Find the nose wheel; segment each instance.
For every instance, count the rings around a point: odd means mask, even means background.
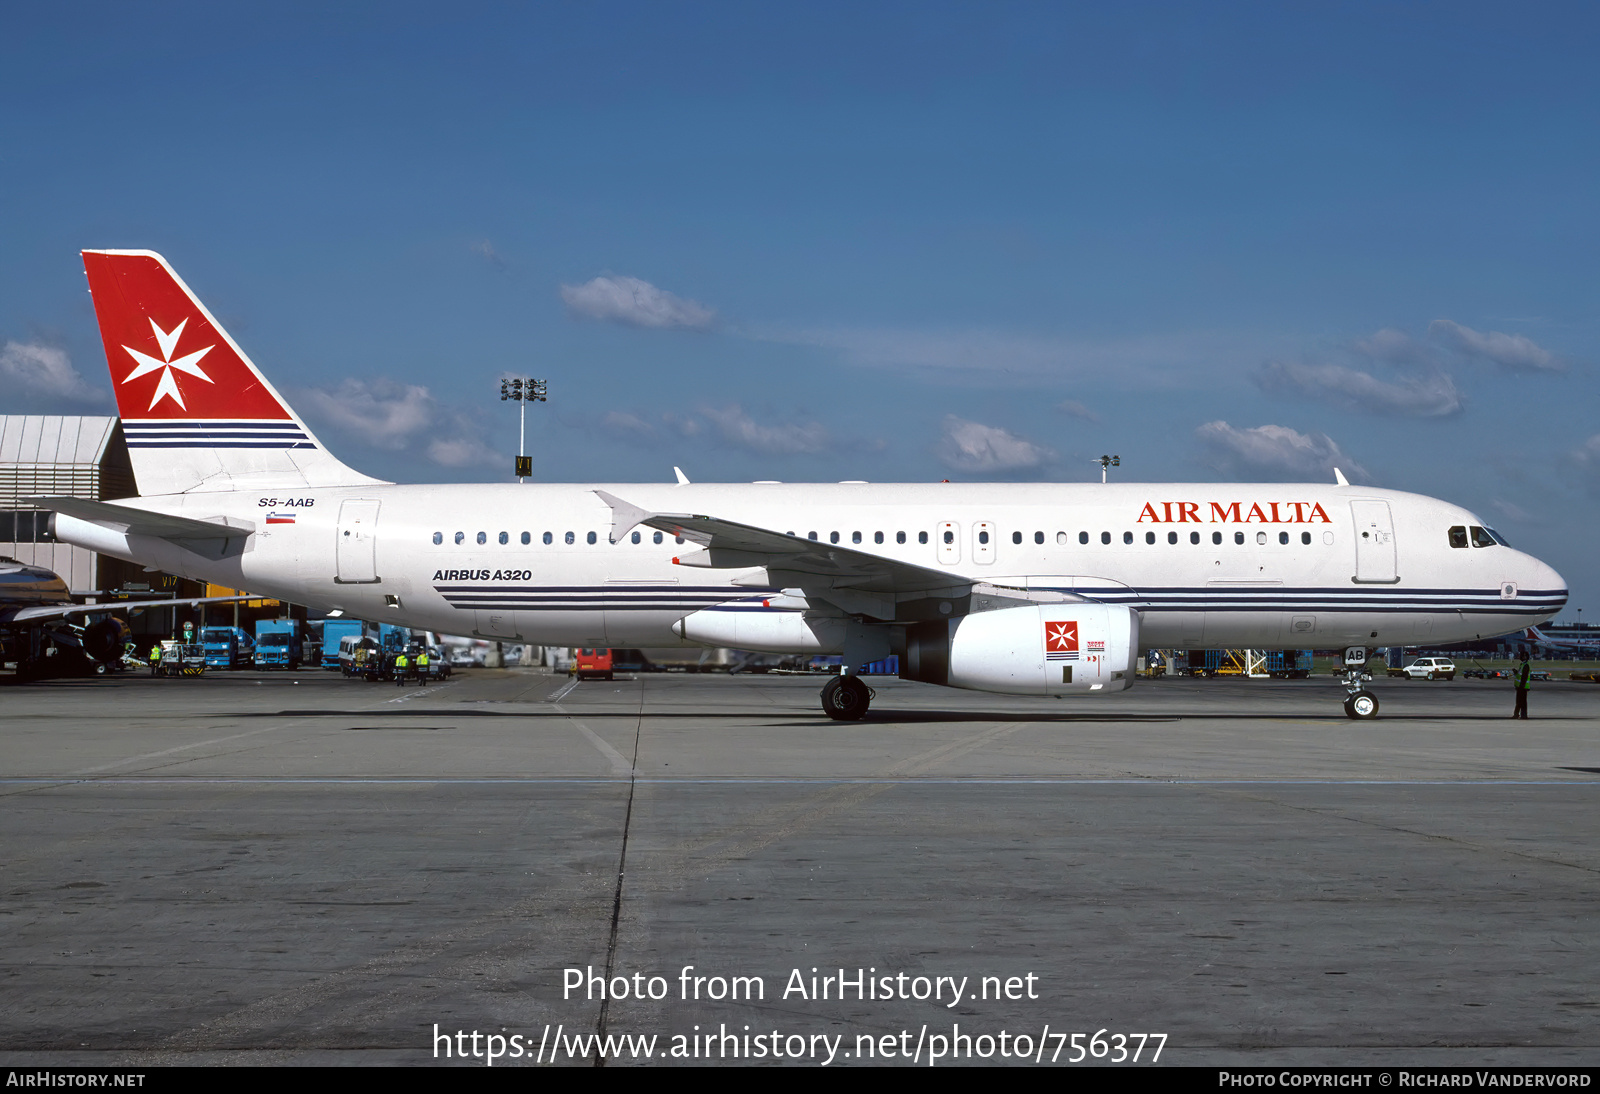
[[[871,693],[867,686],[856,676],[835,676],[823,687],[820,697],[823,710],[833,720],[850,721],[859,720],[866,712],[870,703]]]
[[[1349,696],[1345,701],[1344,708],[1349,719],[1364,720],[1375,718],[1379,708],[1379,701],[1373,693],[1365,690],[1361,690]]]

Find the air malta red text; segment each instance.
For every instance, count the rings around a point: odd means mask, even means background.
[[[1299,501],[1287,502],[1250,503],[1248,510],[1243,509],[1244,503],[1236,501],[1226,505],[1215,502],[1209,503],[1209,512],[1205,517],[1200,514],[1201,503],[1189,502],[1145,503],[1137,522],[1174,523],[1333,523],[1320,504]]]

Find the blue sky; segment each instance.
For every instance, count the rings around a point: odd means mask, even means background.
[[[135,246],[162,251],[333,448],[360,469],[408,482],[506,479],[516,440],[515,412],[497,398],[503,373],[547,377],[552,401],[531,411],[531,451],[545,480],[665,480],[676,463],[698,480],[1090,479],[1102,451],[1121,454],[1125,480],[1329,479],[1336,464],[1354,479],[1465,503],[1568,576],[1577,608],[1594,606],[1600,463],[1595,306],[1600,78],[1591,59],[1600,13],[1587,5],[566,4],[562,5],[10,5],[0,22],[0,407],[7,413],[108,411],[110,389],[76,250]]]

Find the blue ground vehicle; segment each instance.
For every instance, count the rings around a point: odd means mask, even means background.
[[[201,629],[201,642],[207,667],[231,669],[250,665],[255,647],[254,641],[248,632],[239,627],[225,626],[221,627],[206,627]]]
[[[348,636],[360,639],[363,632],[363,623],[358,620],[340,620],[328,619],[323,622],[322,627],[323,638],[321,666],[326,669],[341,669],[340,653],[341,639]]]
[[[298,621],[291,619],[258,620],[256,626],[255,665],[260,668],[283,668],[294,670],[299,669],[303,656],[303,644]]]

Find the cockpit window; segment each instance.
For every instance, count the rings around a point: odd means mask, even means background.
[[[1478,548],[1495,546],[1498,542],[1487,529],[1477,526],[1470,526],[1469,530],[1473,547]]]
[[[1459,549],[1465,549],[1469,546],[1466,526],[1454,526],[1449,529],[1449,547]]]
[[[1504,536],[1497,531],[1491,528],[1483,529],[1493,538],[1494,542],[1500,545],[1509,547],[1511,546]]]

